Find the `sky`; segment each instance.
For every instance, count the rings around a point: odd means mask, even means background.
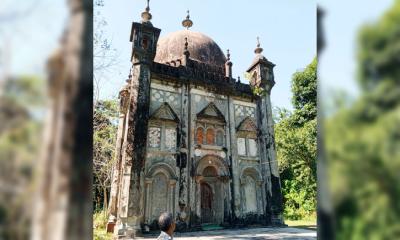
[[[0,57],[3,67],[0,71],[7,71],[8,75],[34,74],[45,77],[45,64],[48,56],[58,47],[60,37],[67,22],[68,16],[66,1],[62,0],[28,0],[20,1],[16,4],[16,0],[0,0],[0,19],[1,23],[0,32]]]
[[[365,24],[372,23],[378,20],[381,15],[392,5],[393,0],[361,0],[343,1],[320,0],[319,5],[324,9],[325,15],[323,20],[326,42],[326,46],[323,52],[319,57],[319,64],[318,68],[319,74],[319,80],[323,95],[329,97],[329,93],[333,90],[343,90],[353,98],[358,96],[359,92],[356,76],[357,35],[360,28]]]
[[[274,106],[292,109],[290,83],[293,73],[306,67],[312,60],[316,54],[316,5],[314,0],[282,0],[278,1],[270,0],[238,1],[220,0],[172,0],[168,1],[162,0],[150,0],[150,11],[153,17],[152,22],[154,26],[161,29],[161,37],[168,33],[184,29],[181,24],[186,15],[186,11],[190,9],[190,16],[194,23],[191,30],[201,32],[212,38],[220,47],[224,53],[230,49],[234,77],[241,76],[241,82],[245,82],[244,73],[255,57],[256,39],[259,36],[264,56],[277,65],[274,70],[276,84],[272,90],[271,101]],[[130,67],[131,44],[129,40],[132,21],[141,21],[140,15],[146,5],[146,0],[106,0],[101,12],[108,24],[105,30],[106,34],[112,41],[112,45],[117,51],[119,60],[117,65],[107,72],[101,82],[100,98],[115,98],[128,75]]]
[[[181,22],[186,15],[186,10],[189,9],[194,23],[192,30],[202,32],[214,39],[225,53],[228,47],[231,52],[234,76],[240,76],[244,82],[243,74],[253,59],[257,36],[259,36],[266,57],[277,65],[275,69],[276,84],[272,91],[272,105],[291,109],[290,79],[293,73],[304,68],[315,56],[316,33],[315,2],[308,0],[282,0],[278,1],[266,0],[240,1],[184,0],[150,0],[153,25],[162,29],[161,35],[182,29]],[[45,75],[45,64],[48,56],[56,48],[68,18],[65,0],[23,0],[17,4],[12,0],[1,0],[0,5],[0,20],[10,12],[19,14],[18,18],[2,23],[0,30],[1,72],[6,62],[8,72],[13,75],[28,74]],[[358,95],[358,88],[355,79],[356,34],[363,24],[376,21],[394,0],[361,0],[343,1],[318,0],[325,12],[324,22],[327,45],[319,60],[320,82],[323,90],[322,94],[328,96],[331,89],[342,89],[353,95]],[[145,0],[105,0],[105,6],[102,12],[108,23],[106,31],[118,53],[118,65],[109,71],[102,87],[102,98],[115,98],[128,74],[130,66],[129,60],[131,47],[129,40],[131,21],[140,21],[140,14],[146,6]]]

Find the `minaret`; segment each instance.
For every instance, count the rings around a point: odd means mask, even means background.
[[[144,163],[146,152],[147,130],[149,115],[151,73],[150,68],[155,56],[157,43],[161,30],[154,27],[151,22],[152,16],[150,13],[149,0],[148,0],[146,9],[141,15],[142,19],[141,23],[133,22],[131,32],[130,39],[132,46],[131,63],[132,61],[131,79],[129,83],[129,92],[121,110],[125,115],[123,130],[118,130],[118,132],[123,132],[121,150],[122,157],[121,162],[121,173],[120,173],[117,209],[117,220],[114,232],[121,239],[131,239],[141,234],[141,228],[140,224],[143,219],[144,207],[144,183],[143,179]]]
[[[268,217],[268,224],[278,225],[283,223],[283,212],[281,186],[277,161],[274,137],[274,130],[272,114],[272,109],[270,97],[272,87],[275,85],[273,69],[275,65],[262,55],[263,50],[260,46],[259,38],[257,36],[257,46],[254,51],[256,55],[251,65],[247,71],[251,75],[250,84],[253,89],[258,88],[262,90],[260,95],[256,97],[257,109],[257,124],[259,129],[258,140],[260,146],[261,168],[265,177],[264,181],[266,181],[265,187],[267,200],[266,213]]]

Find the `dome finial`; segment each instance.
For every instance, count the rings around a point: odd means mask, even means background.
[[[258,35],[257,38],[257,47],[254,52],[257,54],[258,54],[262,53],[263,49],[263,48],[260,47],[260,43]]]
[[[190,29],[188,28],[192,27],[193,23],[191,19],[190,21],[190,17],[189,10],[187,10],[187,14],[186,19],[182,21],[182,26],[186,28],[186,29]]]
[[[150,21],[152,18],[152,16],[149,11],[150,11],[149,2],[149,0],[147,0],[147,8],[146,6],[144,13],[143,11],[141,15],[142,19],[142,22],[145,23],[150,22]]]
[[[149,4],[149,0],[147,0],[147,4],[146,11],[149,12],[150,10]]]

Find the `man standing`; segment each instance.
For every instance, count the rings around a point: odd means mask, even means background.
[[[171,213],[165,212],[161,214],[158,221],[161,232],[161,233],[157,239],[158,240],[172,240],[173,238],[172,236],[176,227],[175,222]]]

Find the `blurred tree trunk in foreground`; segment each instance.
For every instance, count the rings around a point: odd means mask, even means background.
[[[88,239],[92,239],[92,212],[91,197],[92,135],[92,65],[93,61],[92,54],[92,0],[69,0],[70,18],[59,49],[50,59],[48,64],[49,78],[49,89],[50,102],[45,126],[42,156],[37,166],[37,175],[38,193],[35,199],[32,226],[32,239],[38,240]]]

